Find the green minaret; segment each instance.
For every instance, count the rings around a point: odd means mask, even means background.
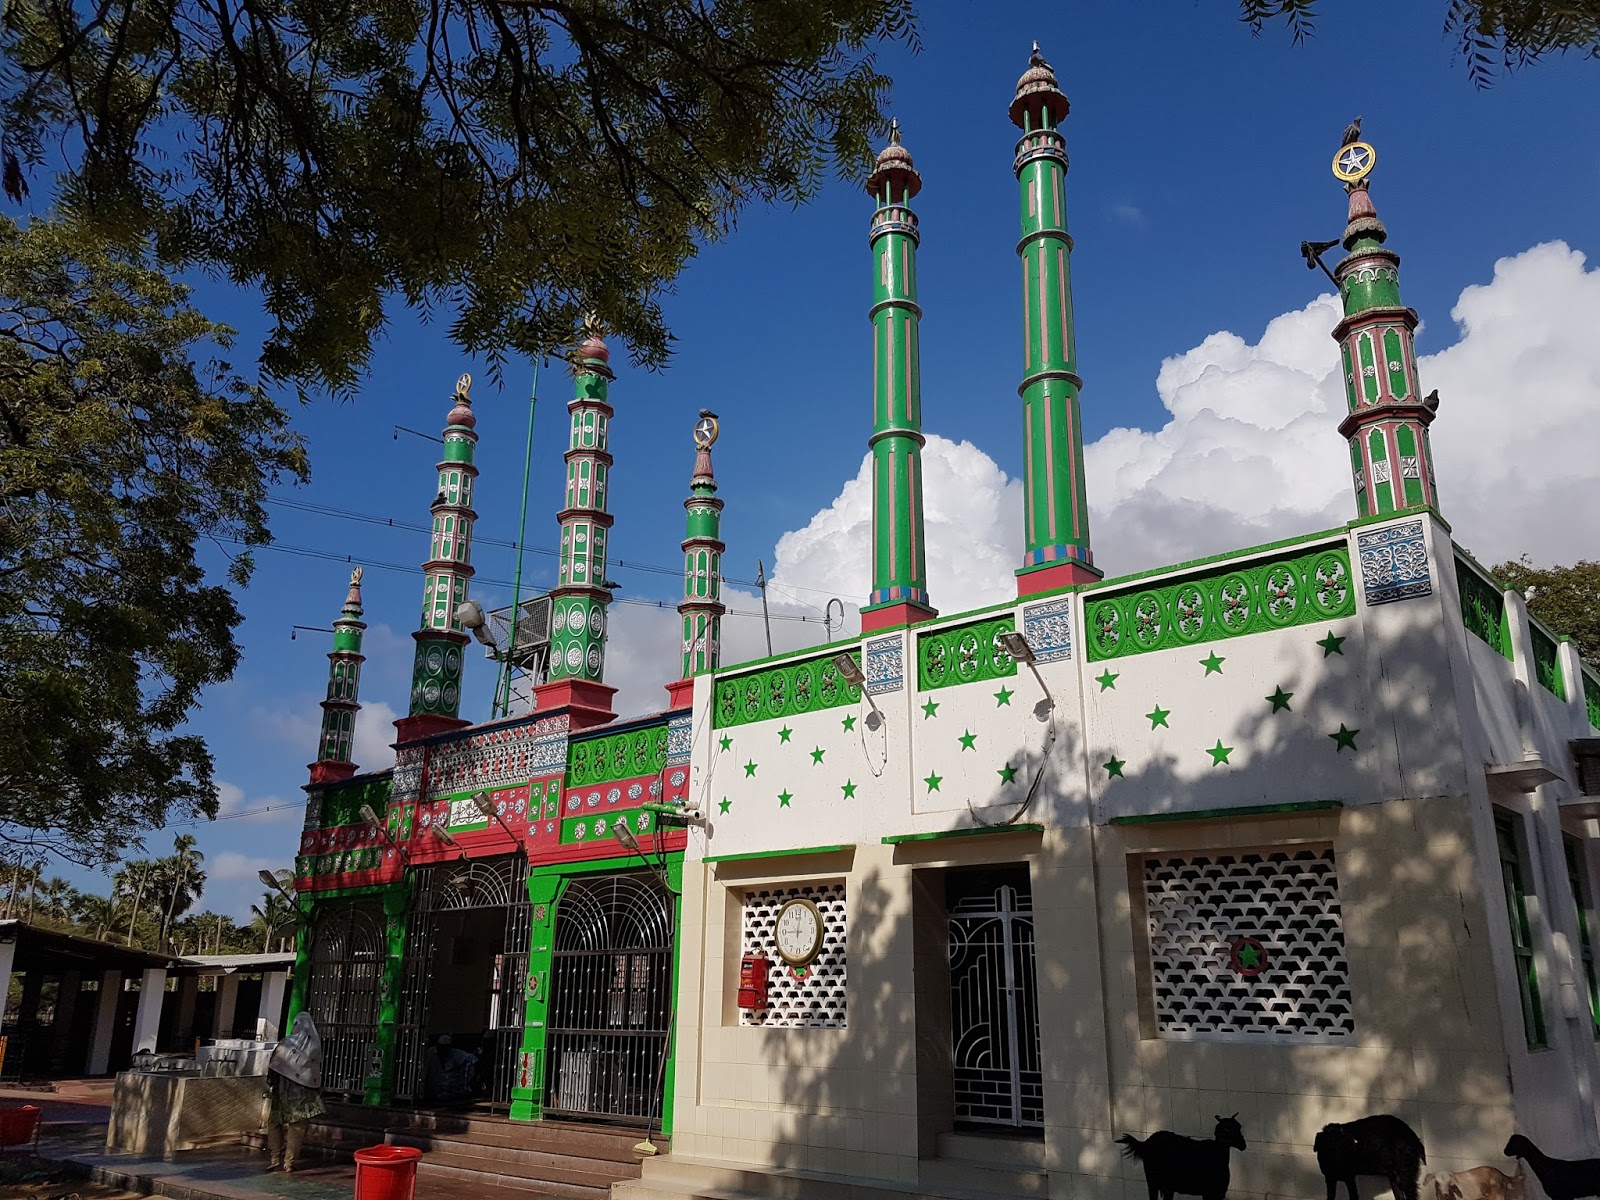
[[[471,534],[476,515],[471,506],[477,470],[472,461],[477,438],[470,398],[471,375],[462,375],[458,381],[443,437],[443,456],[437,467],[437,492],[431,507],[432,523],[430,558],[424,565],[425,584],[421,626],[413,635],[416,643],[409,716],[397,723],[402,741],[459,725],[464,647],[468,640],[457,617],[459,607],[466,601],[471,577]]]
[[[890,143],[878,156],[866,185],[877,206],[871,219],[870,238],[874,261],[873,306],[875,393],[874,428],[870,443],[873,455],[873,584],[868,605],[861,609],[862,632],[925,620],[937,614],[929,605],[926,581],[921,463],[920,362],[919,324],[922,311],[916,301],[916,249],[919,243],[918,222],[908,203],[922,188],[910,154],[901,143],[897,123],[891,123]]]
[[[356,567],[351,573],[349,588],[340,616],[334,623],[334,644],[329,656],[329,678],[326,698],[321,704],[323,715],[317,760],[310,768],[312,784],[348,778],[356,769],[352,759],[353,726],[359,709],[360,670],[363,662],[362,641],[364,629],[361,588],[362,568]]]
[[[1097,580],[1090,543],[1079,399],[1082,382],[1077,372],[1069,261],[1072,244],[1066,222],[1065,183],[1068,161],[1061,124],[1070,110],[1068,101],[1035,42],[1026,72],[1021,76],[1009,110],[1010,120],[1022,130],[1013,164],[1019,184],[1022,235],[1016,250],[1022,263],[1025,376],[1020,386],[1025,434],[1024,479],[1025,547],[1022,567],[1017,571],[1019,596]]]
[[[1358,517],[1426,507],[1439,510],[1428,430],[1437,410],[1437,396],[1420,394],[1413,341],[1419,315],[1401,302],[1398,281],[1399,255],[1383,246],[1388,232],[1377,217],[1367,187],[1376,156],[1372,145],[1359,140],[1359,121],[1351,125],[1334,160],[1333,171],[1348,191],[1348,218],[1341,244],[1348,253],[1334,270],[1345,314],[1332,335],[1340,344],[1349,413],[1339,427],[1349,446]]]
[[[692,677],[719,668],[721,621],[727,607],[721,603],[721,559],[726,547],[720,537],[720,515],[725,503],[718,497],[710,452],[721,430],[715,413],[702,409],[694,429],[694,442],[697,450],[689,497],[683,502],[686,510],[686,535],[680,546],[684,554],[684,591],[678,610],[682,618],[682,668],[680,681],[667,685],[673,708],[684,707],[692,703]]]

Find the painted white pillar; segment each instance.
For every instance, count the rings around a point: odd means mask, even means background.
[[[231,1036],[234,1025],[239,983],[239,978],[236,972],[219,976],[217,1000],[215,1004],[212,1037],[219,1038]]]
[[[119,970],[108,970],[103,973],[100,984],[97,1013],[92,1038],[91,1048],[86,1069],[89,1075],[101,1075],[109,1072],[109,1059],[115,1027],[117,1009],[122,988],[122,976]]]
[[[0,1009],[4,1008],[6,998],[9,994],[9,990],[17,945],[17,941],[14,939],[8,942],[0,943]],[[0,1018],[3,1018],[3,1011],[0,1011]]]
[[[165,994],[166,972],[165,968],[151,968],[143,971],[134,1031],[133,1048],[135,1053],[156,1049]]]
[[[176,993],[177,1009],[174,1031],[178,1052],[188,1052],[192,1050],[198,1034],[194,1027],[195,1010],[197,1005],[200,979],[196,974],[178,977]]]
[[[256,1036],[258,1040],[277,1040],[280,1036],[279,1026],[289,979],[289,972],[280,970],[263,972]]]

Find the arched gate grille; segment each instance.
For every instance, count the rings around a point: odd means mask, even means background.
[[[308,1007],[323,1042],[323,1089],[333,1092],[360,1096],[369,1072],[379,1013],[379,995],[386,952],[383,912],[376,902],[353,900],[319,905],[310,952]]]
[[[544,1111],[550,1115],[648,1118],[652,1115],[670,1027],[674,899],[654,874],[630,874],[572,881],[561,897],[556,918],[549,994]]]
[[[464,861],[416,870],[408,917],[397,1023],[395,1097],[415,1101],[422,1099],[429,1028],[429,982],[435,967],[436,915],[448,911],[491,908],[505,911],[503,947],[495,962],[487,1044],[480,1059],[488,1078],[490,1103],[507,1107],[526,1017],[526,977],[530,934],[526,860],[520,853],[491,859]]]
[[[971,876],[951,875],[947,894],[954,1077],[954,1115],[957,1122],[1033,1129],[1043,1126],[1043,1094],[1031,891],[1025,867],[1022,871],[988,872]]]

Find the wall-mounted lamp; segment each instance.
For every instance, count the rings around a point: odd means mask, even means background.
[[[843,678],[851,685],[860,688],[872,712],[869,724],[874,727],[883,720],[882,714],[877,708],[870,691],[866,689],[864,672],[853,656],[845,651],[833,657],[832,662]]]
[[[258,873],[258,878],[263,885],[282,896],[287,901],[294,904],[294,898],[272,872],[262,868]]]
[[[625,821],[618,821],[613,827],[613,833],[616,839],[631,853],[642,857],[643,853],[640,843]]]
[[[467,858],[466,852],[443,825],[435,824],[429,827],[431,835],[445,847],[458,851],[463,859]]]
[[[998,640],[1003,648],[1013,659],[1029,668],[1045,695],[1040,709],[1036,709],[1036,714],[1042,721],[1054,705],[1054,700],[1036,666],[1036,655],[1024,634],[1014,629],[998,633]]]
[[[296,635],[297,631],[319,632],[332,634],[334,630],[330,628],[305,626],[306,625],[291,625],[291,641],[297,640]]]
[[[369,828],[380,836],[392,848],[397,852],[403,862],[409,862],[409,855],[405,848],[398,843],[384,824],[370,806],[365,804],[359,807],[359,815]]]
[[[468,599],[457,606],[455,613],[455,621],[469,631],[475,639],[486,648],[486,657],[496,660],[498,653],[498,646],[488,625],[482,607],[477,601]]]
[[[471,801],[482,815],[495,821],[526,854],[526,847],[521,840],[509,827],[501,816],[489,794],[485,790],[472,794]]]

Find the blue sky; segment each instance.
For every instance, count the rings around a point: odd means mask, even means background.
[[[1300,239],[1339,236],[1345,200],[1327,167],[1343,126],[1359,112],[1380,159],[1371,194],[1403,258],[1403,294],[1424,315],[1419,354],[1445,353],[1462,334],[1449,313],[1475,285],[1501,336],[1441,357],[1438,375],[1469,389],[1501,347],[1527,344],[1530,303],[1565,281],[1589,289],[1581,260],[1551,252],[1500,282],[1495,263],[1545,242],[1600,256],[1600,66],[1558,60],[1475,92],[1440,31],[1444,1],[1327,5],[1316,38],[1298,48],[1278,29],[1253,39],[1225,0],[1187,4],[925,4],[922,53],[884,52],[895,81],[893,107],[924,180],[919,209],[925,428],[968,449],[948,451],[954,477],[993,489],[1001,525],[1014,525],[1004,484],[1022,465],[1015,389],[1020,370],[1016,205],[1007,104],[1036,37],[1070,97],[1068,188],[1086,442],[1119,427],[1160,431],[1199,389],[1275,360],[1263,347],[1296,338],[1299,375],[1333,369],[1328,309],[1305,310],[1328,287],[1297,256]],[[784,614],[816,619],[829,589],[858,601],[862,568],[813,516],[826,510],[861,525],[851,488],[871,428],[867,199],[858,187],[835,182],[808,208],[750,211],[736,232],[691,263],[665,310],[678,340],[673,365],[656,375],[631,369],[616,345],[612,555],[653,565],[676,565],[696,409],[709,406],[724,418],[716,455],[731,578],[750,579],[786,532],[812,530],[786,543]],[[210,739],[231,816],[196,830],[214,872],[207,905],[244,915],[259,866],[289,865],[297,839],[305,766],[313,755],[329,638],[290,630],[291,624],[329,625],[343,597],[348,566],[266,549],[242,603],[244,660],[234,681],[207,694],[193,724]],[[485,372],[451,346],[443,330],[398,312],[358,399],[299,408],[295,422],[311,442],[314,482],[286,498],[419,524],[427,520],[435,445],[392,431],[395,424],[437,433],[457,374]],[[368,647],[362,700],[404,711],[422,578],[375,565],[421,563],[427,536],[273,505],[278,542],[365,561]],[[483,377],[473,391],[480,435],[479,538],[515,538],[530,370],[515,367],[499,393]],[[541,384],[527,544],[554,546],[568,378],[551,368]],[[1223,471],[1214,488],[1261,491],[1251,503],[1318,525],[1324,500],[1295,508],[1293,470],[1267,486]],[[202,306],[241,329],[244,360],[263,326],[251,297],[203,283]],[[623,597],[676,602],[675,577],[614,567]],[[1168,546],[1096,545],[1113,570],[1157,564]],[[1600,389],[1578,332],[1571,333],[1567,392]],[[1000,596],[1011,589],[1008,573],[950,539],[951,572],[977,561]],[[1337,417],[1314,416],[1309,443],[1339,471]],[[469,668],[467,716],[485,716],[492,677],[475,655]],[[480,543],[474,562],[485,579],[511,578],[511,551]],[[1483,525],[1487,556],[1501,558],[1519,531]],[[1479,481],[1440,464],[1441,489],[1465,498]],[[531,553],[524,579],[548,586],[555,559]],[[785,644],[822,640],[820,624],[784,623]],[[647,661],[638,645],[612,647],[614,673]],[[1240,389],[1258,388],[1270,433],[1275,385],[1255,374]],[[753,648],[756,626],[742,617],[728,640]],[[507,599],[507,589],[485,584],[473,593],[487,605]],[[1194,538],[1225,537],[1232,526],[1206,519]],[[961,600],[991,593],[965,584],[948,590]],[[1488,424],[1505,395],[1473,409]],[[1269,463],[1278,453],[1268,435],[1254,456]],[[627,636],[645,636],[641,611]],[[1328,394],[1322,375],[1305,393]]]

